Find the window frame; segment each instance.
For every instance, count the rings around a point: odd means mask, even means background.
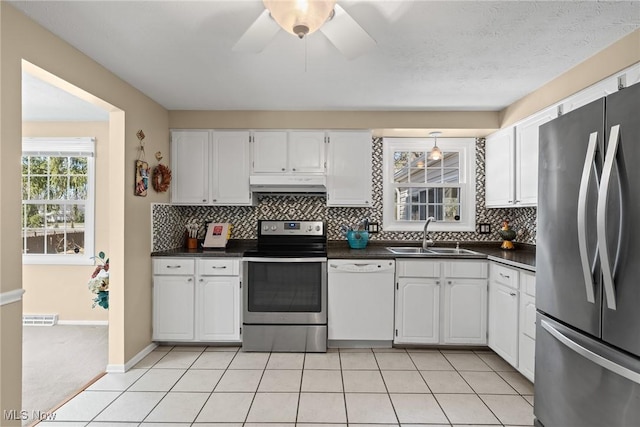
[[[53,156],[87,157],[87,196],[84,202],[85,213],[84,232],[84,254],[22,254],[22,263],[28,265],[94,265],[95,239],[95,138],[91,137],[23,137],[22,142],[22,152],[21,157],[26,155],[33,156]],[[21,214],[21,238],[24,251],[24,228],[23,219]],[[24,202],[21,197],[21,211]]]
[[[476,138],[438,138],[437,144],[443,152],[459,152],[459,184],[454,186],[447,184],[423,184],[415,186],[422,188],[448,188],[453,187],[460,188],[461,193],[460,202],[460,217],[468,219],[457,223],[438,221],[433,221],[429,227],[430,231],[452,232],[475,231],[476,217]],[[422,232],[426,220],[414,221],[396,221],[395,216],[395,191],[396,185],[393,181],[394,162],[393,158],[394,152],[399,151],[429,152],[433,147],[433,138],[383,138],[383,227],[385,231],[398,232]],[[411,183],[402,183],[402,187],[412,187]]]

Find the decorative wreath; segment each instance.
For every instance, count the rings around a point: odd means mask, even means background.
[[[152,183],[153,187],[156,192],[162,193],[167,191],[170,185],[171,181],[171,170],[166,166],[162,164],[158,164],[153,170]]]

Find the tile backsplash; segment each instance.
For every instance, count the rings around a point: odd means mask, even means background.
[[[323,220],[327,222],[327,234],[329,240],[342,240],[339,230],[341,224],[355,225],[364,218],[382,225],[382,138],[374,138],[372,154],[373,188],[373,202],[370,208],[345,208],[327,207],[325,196],[261,196],[256,206],[177,206],[166,204],[152,204],[153,226],[152,234],[154,251],[160,251],[179,247],[183,244],[185,224],[195,221],[201,225],[200,238],[204,237],[204,222],[228,222],[233,224],[232,239],[256,239],[257,219],[290,219]],[[535,244],[536,232],[536,208],[486,209],[485,204],[485,140],[481,138],[476,141],[476,229],[479,223],[489,223],[491,227],[491,234],[480,234],[476,232],[430,232],[432,238],[437,241],[500,241],[497,231],[504,219],[509,219],[511,227],[519,233],[515,241]],[[421,240],[422,232],[386,232],[381,226],[381,232],[371,236],[371,240]]]

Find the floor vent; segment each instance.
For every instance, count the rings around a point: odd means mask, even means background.
[[[23,315],[23,325],[30,326],[52,326],[58,323],[58,314],[42,314],[40,315]]]

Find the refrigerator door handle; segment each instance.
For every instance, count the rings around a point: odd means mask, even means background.
[[[589,260],[587,244],[587,226],[586,222],[587,210],[587,197],[591,172],[594,161],[597,148],[598,133],[593,131],[590,135],[580,183],[578,199],[577,219],[578,239],[578,245],[581,264],[586,291],[587,301],[591,303],[595,303],[594,285],[593,280],[591,266]]]
[[[640,374],[636,372],[609,360],[586,348],[580,345],[563,334],[550,324],[544,320],[541,320],[541,327],[544,329],[560,342],[581,356],[605,369],[623,377],[635,383],[640,385]]]
[[[606,213],[610,182],[619,142],[619,129],[620,125],[615,125],[611,129],[603,168],[601,184],[598,194],[597,211],[597,230],[598,252],[600,257],[604,286],[608,309],[616,310],[616,306],[615,291],[611,263],[607,246],[606,233]]]

